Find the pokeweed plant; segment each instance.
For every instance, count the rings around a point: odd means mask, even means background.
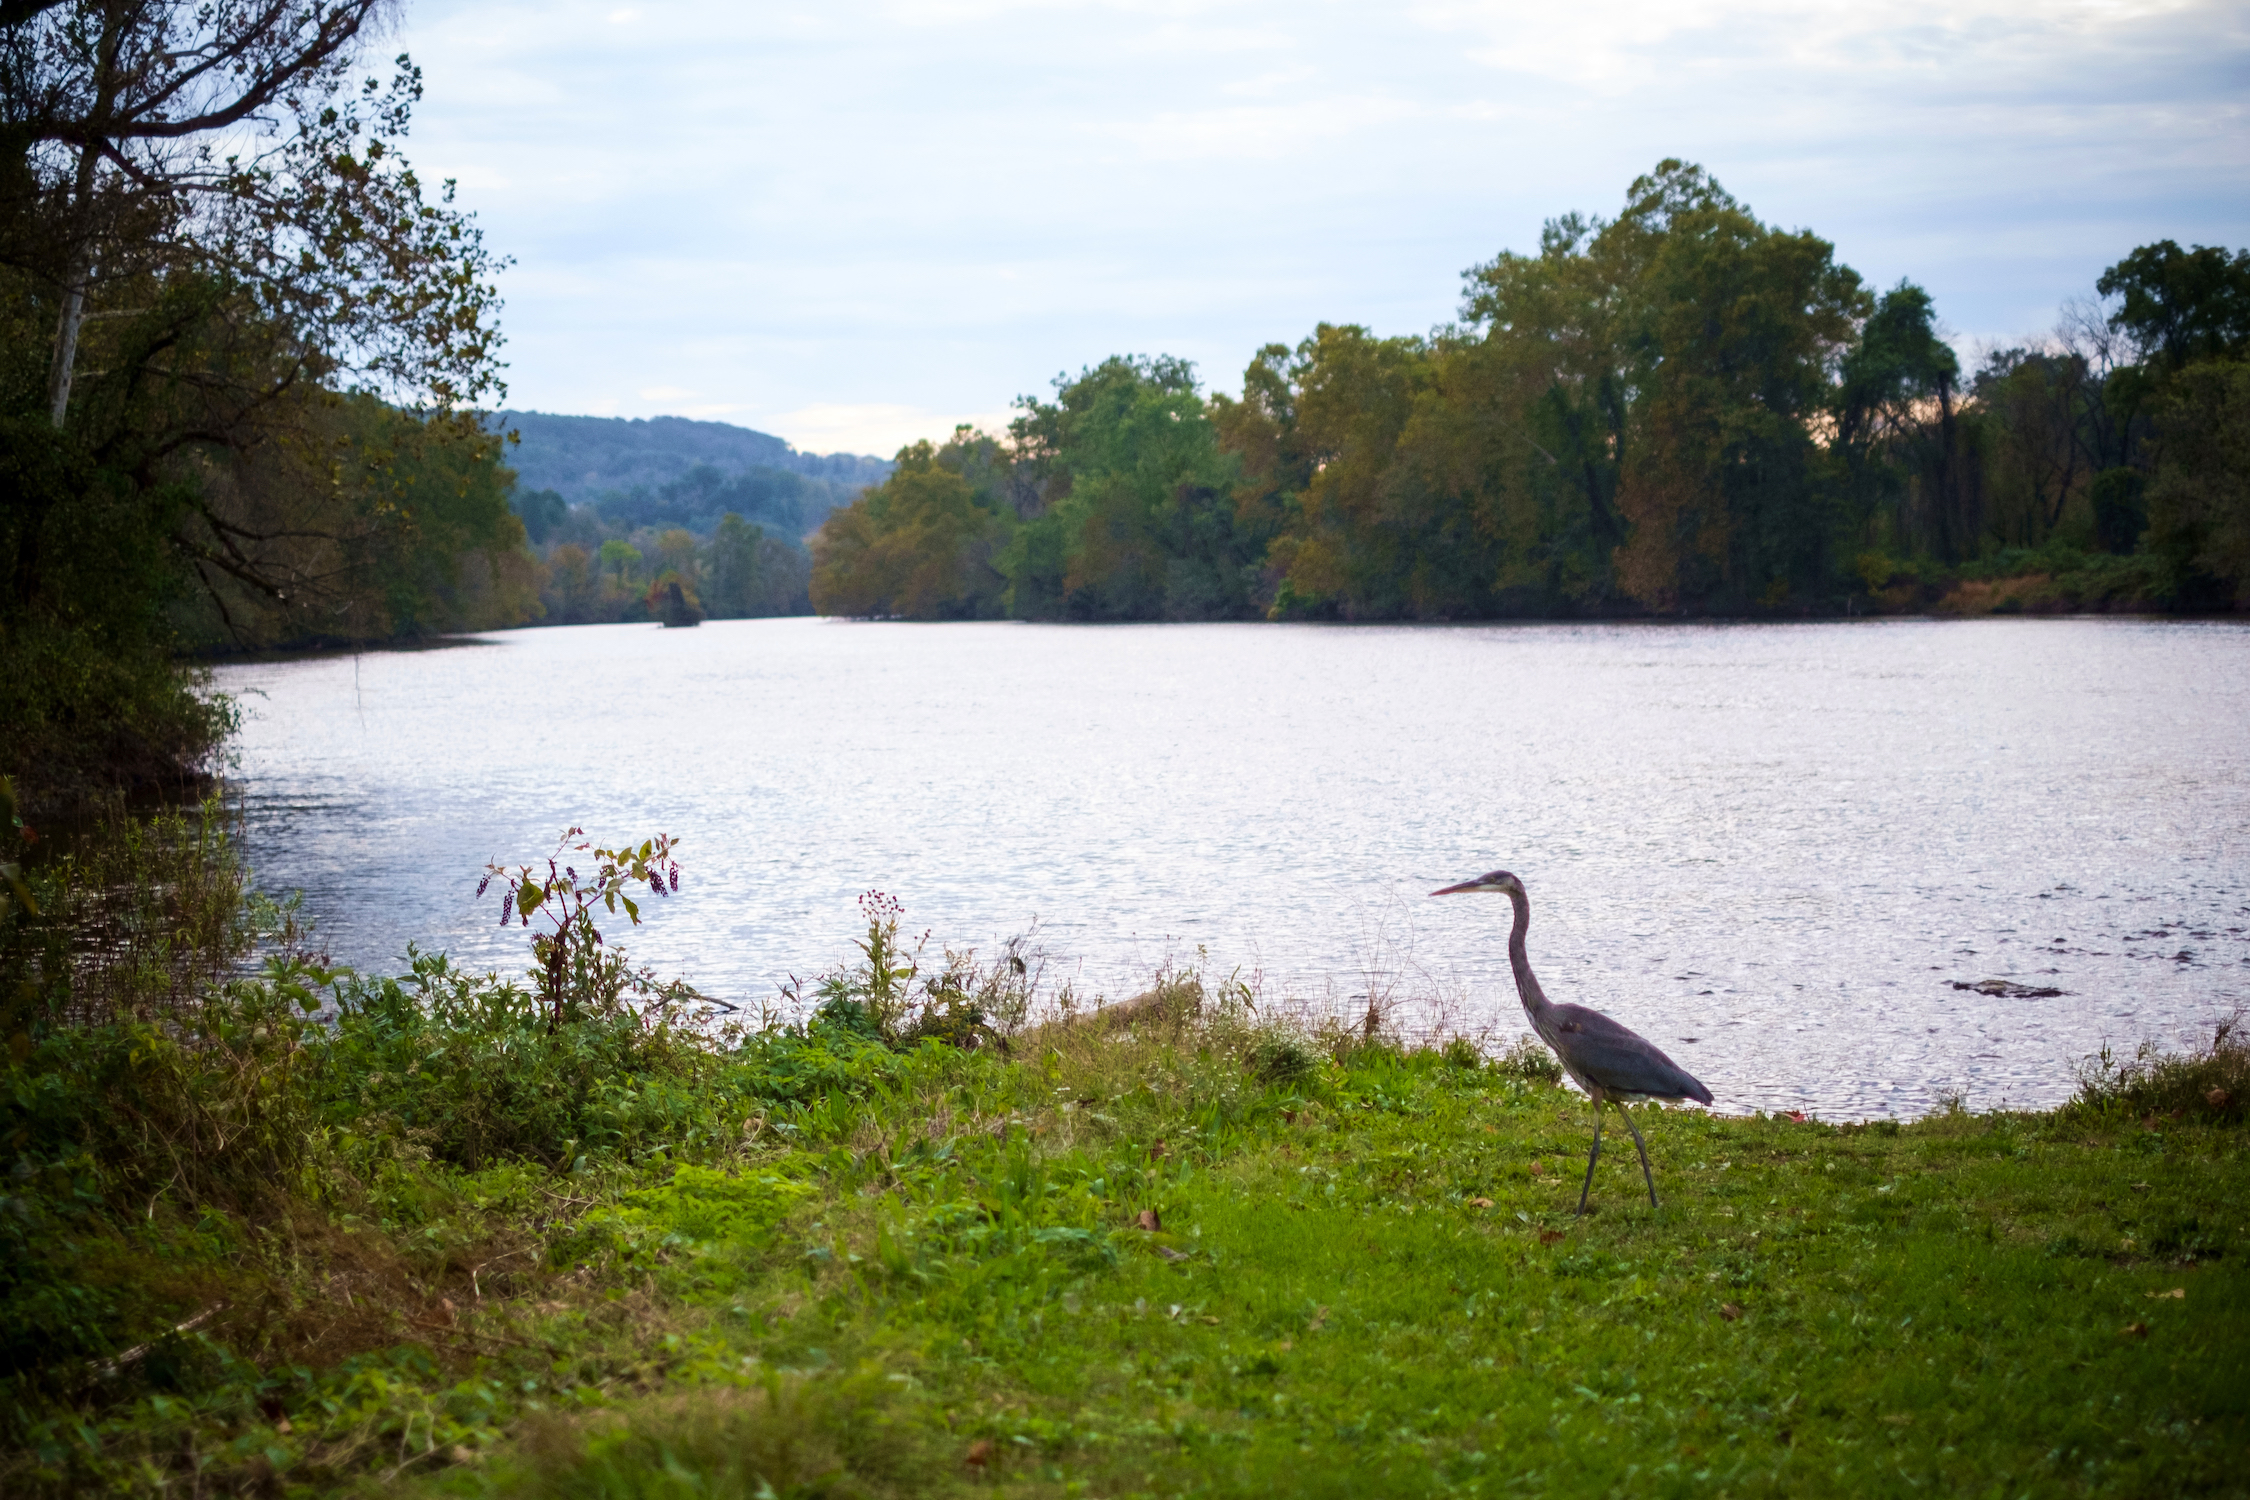
[[[677,841],[667,834],[617,848],[597,847],[583,840],[584,829],[574,825],[560,837],[556,851],[545,860],[546,876],[541,878],[535,865],[508,867],[489,862],[476,892],[479,900],[496,881],[506,883],[501,922],[530,927],[535,917],[548,926],[532,938],[534,959],[552,1035],[566,1017],[570,996],[593,992],[602,979],[604,936],[594,921],[597,908],[613,917],[621,908],[633,926],[641,922],[639,907],[630,892],[638,884],[660,897],[678,892],[681,871],[674,856]],[[581,858],[589,868],[583,875],[577,867]]]
[[[867,937],[854,943],[866,960],[856,973],[839,970],[823,977],[821,1013],[850,1024],[856,1019],[860,1028],[886,1041],[895,1040],[910,1008],[908,989],[920,970],[920,953],[930,934],[926,932],[909,948],[898,931],[904,908],[897,898],[879,890],[869,890],[857,899],[867,926]]]

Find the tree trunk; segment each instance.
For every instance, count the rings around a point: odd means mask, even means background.
[[[49,404],[51,425],[60,431],[65,425],[77,345],[84,317],[85,287],[91,273],[90,263],[81,255],[74,258],[69,285],[65,288],[49,382]]]
[[[64,427],[72,384],[76,351],[84,320],[87,288],[92,274],[93,190],[95,171],[99,161],[100,143],[89,141],[81,146],[73,209],[77,222],[53,356],[48,389],[51,424],[58,430]]]
[[[67,276],[48,386],[51,424],[57,431],[65,427],[78,343],[85,318],[88,287],[96,265],[94,249],[96,222],[94,192],[99,164],[107,142],[101,133],[109,126],[119,84],[118,59],[124,41],[124,18],[114,13],[106,19],[99,46],[95,104],[84,119],[94,132],[81,141],[74,188],[72,239],[67,260]]]
[[[1944,561],[1954,564],[1962,560],[1963,502],[1958,481],[1956,429],[1950,381],[1941,370],[1936,381],[1940,415],[1939,454],[1935,478],[1936,502],[1934,508],[1939,524],[1938,551]]]

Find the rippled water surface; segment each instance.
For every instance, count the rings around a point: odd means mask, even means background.
[[[1374,986],[1509,1036],[1522,1029],[1504,958],[1505,901],[1423,893],[1502,864],[1525,877],[1534,903],[1530,953],[1550,995],[1604,1008],[1660,1043],[1734,1108],[1805,1108],[1833,1117],[1917,1113],[1956,1093],[1975,1107],[2053,1103],[2070,1092],[2074,1062],[2105,1043],[2189,1043],[2250,996],[2250,630],[2231,625],[2087,621],[1449,628],[923,626],[787,620],[520,631],[451,649],[228,667],[219,675],[251,708],[239,763],[262,882],[304,891],[338,958],[382,968],[413,939],[480,966],[521,967],[525,942],[470,896],[486,858],[529,859],[573,821],[618,839],[666,829],[683,839],[684,888],[629,939],[636,957],[752,1003],[849,955],[861,891],[893,891],[935,943],[988,945],[1031,925],[1083,993],[1130,994],[1167,955],[1262,975],[1262,993],[1344,1006]],[[1994,978],[2066,993],[2013,999],[1957,987]]]

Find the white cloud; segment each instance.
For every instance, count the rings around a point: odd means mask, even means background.
[[[1418,117],[1424,110],[1410,101],[1377,97],[1333,99],[1310,99],[1272,105],[1247,105],[1164,113],[1137,120],[1086,127],[1091,133],[1129,141],[1147,158],[1158,161],[1205,159],[1277,159],[1332,139]]]
[[[800,451],[816,453],[851,452],[890,458],[900,449],[924,438],[938,444],[951,436],[956,426],[964,423],[994,433],[1002,432],[1013,414],[1005,409],[978,413],[935,413],[909,405],[879,404],[818,404],[772,415],[748,424],[786,439]]]
[[[1964,337],[2035,332],[2118,255],[2150,239],[2250,243],[2250,9],[2233,0],[1912,0],[1599,0],[1411,0],[1405,9],[1343,0],[829,0],[820,7],[671,4],[612,27],[608,5],[417,0],[407,41],[429,75],[412,149],[425,180],[456,175],[493,248],[518,260],[503,280],[513,403],[581,412],[646,378],[627,415],[696,408],[829,447],[885,453],[1113,352],[1178,353],[1227,386],[1261,343],[1299,339],[1320,319],[1414,333],[1453,315],[1462,267],[1535,242],[1541,219],[1567,211],[1615,212],[1628,181],[1666,155],[1698,160],[1766,219],[1822,233],[1874,283],[1920,280]]]

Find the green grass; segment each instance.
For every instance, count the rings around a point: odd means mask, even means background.
[[[1183,975],[1130,1029],[1050,1024],[980,1048],[885,1044],[861,1006],[805,1028],[720,1039],[602,1009],[553,1039],[528,993],[427,962],[398,984],[342,981],[348,1012],[334,1030],[301,1021],[302,965],[213,993],[190,1034],[161,1027],[53,1028],[10,1056],[0,1107],[9,1158],[0,1262],[0,1491],[9,1495],[419,1492],[468,1496],[1535,1494],[2237,1495],[2250,1488],[2250,1176],[2241,1147],[2249,1057],[2231,1035],[2200,1057],[2105,1060],[2074,1105],[2046,1115],[1941,1115],[1899,1128],[1643,1111],[1664,1206],[1649,1207],[1628,1138],[1612,1127],[1588,1217],[1574,1209],[1591,1114],[1521,1052],[1502,1060],[1267,1025]]]
[[[2234,1131],[2192,1127],[2083,1136],[2049,1119],[1945,1117],[1894,1133],[1671,1114],[1650,1127],[1667,1203],[1650,1210],[1628,1157],[1597,1178],[1597,1214],[1572,1215],[1587,1110],[1557,1090],[1420,1056],[1368,1056],[1330,1074],[1310,1107],[1260,1100],[1231,1126],[1151,1112],[1168,1154],[1145,1167],[1150,1134],[1047,1109],[1012,1146],[949,1134],[943,1154],[833,1162],[776,1247],[745,1267],[722,1246],[677,1249],[657,1275],[673,1299],[712,1308],[710,1329],[767,1369],[881,1368],[899,1374],[928,1431],[933,1489],[983,1440],[986,1463],[1026,1490],[1112,1494],[1770,1493],[2139,1494],[2241,1489],[2250,1314],[2237,1253],[2250,1203]],[[933,1078],[906,1119],[993,1102]],[[1118,1227],[1152,1205],[1163,1234]],[[1091,1238],[1041,1238],[1041,1228],[1085,1227]]]
[[[40,1434],[49,1484],[186,1490],[192,1452],[205,1489],[332,1488],[360,1476],[416,1475],[445,1493],[579,1494],[936,1493],[979,1486],[1052,1494],[1838,1493],[2065,1494],[2238,1493],[2243,1487],[2250,1320],[2241,1261],[2250,1197],[2235,1124],[2052,1116],[1942,1116],[1895,1131],[1672,1113],[1645,1120],[1665,1205],[1649,1208],[1630,1154],[1605,1158],[1588,1218],[1572,1215],[1589,1116],[1581,1100],[1540,1080],[1379,1048],[1356,1048],[1289,1091],[1260,1086],[1242,1064],[1254,1035],[1089,1041],[1016,1062],[929,1046],[906,1056],[767,1040],[731,1063],[743,1099],[819,1052],[829,1085],[768,1103],[755,1138],[699,1167],[653,1160],[557,1176],[539,1167],[398,1171],[372,1216],[297,1228],[289,1246],[247,1227],[210,1256],[264,1315],[178,1341],[172,1385]],[[335,1364],[301,1357],[306,1301],[353,1289],[391,1302]],[[806,1435],[792,1456],[737,1464],[766,1430]]]

